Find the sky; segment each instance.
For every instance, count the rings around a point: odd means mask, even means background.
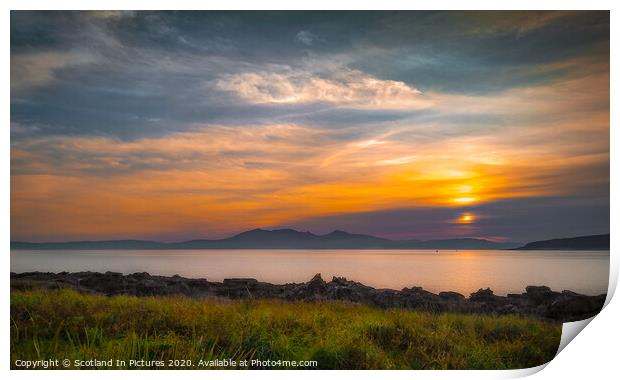
[[[319,233],[341,230],[398,239],[424,239],[470,237],[520,242],[609,232],[609,12],[132,12],[128,11],[48,12],[12,11],[11,22],[11,240],[42,241],[133,239],[176,241],[199,238],[220,238],[253,228],[291,228]]]

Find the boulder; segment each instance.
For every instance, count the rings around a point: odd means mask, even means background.
[[[601,296],[591,297],[571,292],[563,292],[560,296],[555,299],[550,305],[543,310],[540,314],[545,317],[556,320],[561,320],[565,322],[585,319],[594,315],[600,311],[604,305],[605,297]]]
[[[456,292],[450,291],[439,292],[438,296],[444,300],[449,301],[456,302],[460,302],[465,301],[465,297],[461,294]]]
[[[326,288],[326,283],[322,278],[320,273],[316,273],[313,277],[307,284],[307,289],[313,293],[317,293],[324,292]]]
[[[549,303],[553,301],[553,299],[559,295],[557,292],[553,292],[549,287],[545,286],[527,286],[525,296],[527,300],[534,304]]]
[[[498,297],[494,295],[494,292],[489,288],[485,288],[487,289],[479,289],[477,292],[471,293],[469,300],[475,302],[485,302],[494,301]]]

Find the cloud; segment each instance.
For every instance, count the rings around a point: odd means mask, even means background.
[[[207,169],[242,166],[243,161],[269,161],[285,165],[294,155],[301,159],[310,155],[318,149],[314,144],[327,144],[329,135],[326,131],[290,125],[248,126],[214,126],[195,126],[193,130],[156,138],[146,138],[130,141],[124,141],[106,137],[70,137],[60,136],[13,141],[13,174],[92,175],[122,175],[149,170],[158,170],[162,171],[178,169],[186,170]],[[21,161],[22,155],[37,155],[38,159],[27,161]]]
[[[91,17],[97,19],[115,19],[128,18],[135,17],[136,13],[135,11],[125,10],[98,10],[96,11],[89,11],[87,14]]]
[[[516,115],[544,115],[553,116],[573,114],[587,112],[606,112],[609,108],[609,65],[605,62],[583,62],[577,63],[566,63],[566,65],[594,65],[598,68],[593,72],[591,68],[581,73],[565,76],[560,80],[538,85],[521,86],[490,95],[476,95],[441,93],[432,92],[427,94],[432,100],[437,109],[443,112],[451,112],[457,108],[464,113]]]
[[[358,13],[354,21],[342,12],[325,19],[320,13],[263,13],[179,12],[94,13],[72,12],[12,12],[11,17],[11,216],[13,238],[165,237],[170,235],[189,237],[226,235],[249,227],[281,225],[326,216],[362,218],[382,210],[432,208],[439,228],[444,220],[454,220],[453,211],[509,200],[556,199],[560,197],[605,198],[609,188],[609,82],[608,11],[594,14],[439,12]],[[396,228],[406,232],[406,217]],[[523,201],[524,215],[533,210]],[[485,225],[495,235],[506,234]],[[480,218],[479,227],[491,218]]]
[[[493,55],[507,50],[484,46],[487,41],[454,39],[455,48],[443,49],[444,42],[434,39],[438,28],[432,25],[446,23],[446,17],[436,18],[405,12],[396,20],[381,13],[364,15],[378,21],[394,24],[377,26],[374,33],[364,33],[349,25],[357,34],[344,33],[348,23],[313,24],[285,24],[294,34],[301,29],[331,40],[319,49],[300,50],[292,44],[290,32],[267,37],[252,32],[260,23],[252,18],[211,13],[200,14],[136,12],[131,18],[114,13],[105,22],[88,13],[37,13],[36,24],[49,31],[44,40],[35,32],[30,14],[12,15],[12,43],[12,58],[19,64],[12,65],[12,78],[17,87],[30,89],[28,96],[18,91],[12,99],[13,121],[43,125],[39,134],[100,134],[129,139],[184,130],[188,123],[242,124],[278,122],[336,127],[408,121],[425,115],[473,121],[472,115],[484,115],[488,120],[476,125],[469,124],[469,133],[489,125],[492,116],[499,124],[505,115],[517,113],[521,107],[509,106],[509,90],[548,83],[594,66],[587,62],[566,66],[567,44],[544,45],[544,52],[556,52],[544,71],[537,65],[521,64],[513,59],[494,62]],[[54,51],[64,59],[21,64],[20,57]],[[518,57],[538,57],[538,38],[519,44]],[[540,109],[552,99],[550,95],[526,106]],[[219,41],[230,41],[227,48],[217,48]],[[146,120],[154,118],[166,121],[155,125]],[[405,39],[409,35],[419,35],[419,40]],[[83,64],[75,64],[85,56],[90,59]],[[31,69],[33,74],[14,74]],[[163,25],[169,33],[158,32]],[[425,30],[434,38],[419,33]],[[524,48],[535,46],[533,52]]]
[[[516,33],[519,37],[565,19],[584,15],[583,12],[574,11],[492,11],[490,12],[478,12],[464,13],[466,19],[471,23],[469,31],[475,34],[490,34],[506,32]]]
[[[303,44],[308,46],[312,46],[315,42],[320,41],[322,40],[317,36],[309,31],[305,30],[300,30],[296,35],[295,40]]]
[[[40,52],[16,54],[11,54],[11,91],[19,91],[31,89],[49,84],[57,79],[56,74],[61,69],[75,65],[87,63],[92,61],[90,56],[73,52],[60,52],[51,51],[47,52]]]
[[[388,209],[430,207],[445,209],[472,207],[501,200],[567,196],[604,197],[608,187],[609,153],[605,138],[608,126],[602,116],[596,123],[597,129],[581,129],[582,120],[561,120],[530,126],[515,126],[479,135],[456,134],[433,138],[414,137],[435,134],[440,126],[421,123],[399,125],[375,130],[365,135],[352,134],[346,129],[328,129],[286,124],[225,126],[195,125],[192,131],[127,141],[106,137],[33,137],[12,142],[11,153],[12,219],[14,236],[61,236],[83,237],[103,236],[132,237],[183,231],[186,237],[204,236],[204,230],[212,236],[259,226],[275,226],[324,216],[374,212]],[[81,210],[90,210],[87,220]],[[47,218],[35,218],[42,212]]]
[[[358,70],[346,69],[324,77],[309,72],[289,70],[278,72],[249,72],[224,76],[215,83],[220,90],[230,91],[247,101],[253,103],[294,104],[305,103],[324,103],[375,108],[401,108],[414,107],[418,108],[427,106],[428,102],[420,91],[400,81],[378,79]]]

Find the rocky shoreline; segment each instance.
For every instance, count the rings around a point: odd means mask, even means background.
[[[112,295],[158,296],[179,295],[191,297],[218,297],[232,299],[278,299],[294,301],[345,301],[383,308],[402,308],[435,312],[475,313],[496,315],[515,314],[559,322],[577,321],[596,315],[603,307],[606,295],[588,296],[568,291],[556,292],[545,286],[527,286],[524,293],[499,296],[489,289],[481,289],[467,297],[459,293],[447,291],[435,294],[418,287],[405,288],[401,290],[377,289],[340,277],[333,277],[331,281],[325,282],[319,273],[306,283],[274,284],[260,282],[255,279],[226,279],[222,282],[211,282],[204,279],[192,279],[179,276],[154,276],[145,272],[126,275],[114,272],[100,273],[96,272],[58,273],[37,272],[11,273],[11,288],[17,290],[42,289],[73,289],[84,292]]]

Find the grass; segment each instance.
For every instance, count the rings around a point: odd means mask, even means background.
[[[272,300],[231,301],[225,300],[201,300],[178,297],[139,298],[128,296],[111,297],[83,294],[68,290],[56,291],[13,291],[11,295],[11,367],[16,369],[15,360],[70,359],[74,369],[74,360],[114,359],[113,368],[136,368],[129,360],[162,360],[168,368],[168,360],[191,360],[192,368],[214,368],[197,366],[200,360],[228,359],[235,360],[240,368],[253,368],[252,360],[316,361],[314,368],[345,369],[503,369],[532,367],[548,362],[554,357],[560,340],[561,325],[511,316],[495,316],[439,314],[391,309],[385,310],[341,302],[283,302]],[[242,366],[241,360],[248,360],[249,366]],[[152,362],[146,368],[158,368]],[[292,368],[275,364],[274,368]]]

